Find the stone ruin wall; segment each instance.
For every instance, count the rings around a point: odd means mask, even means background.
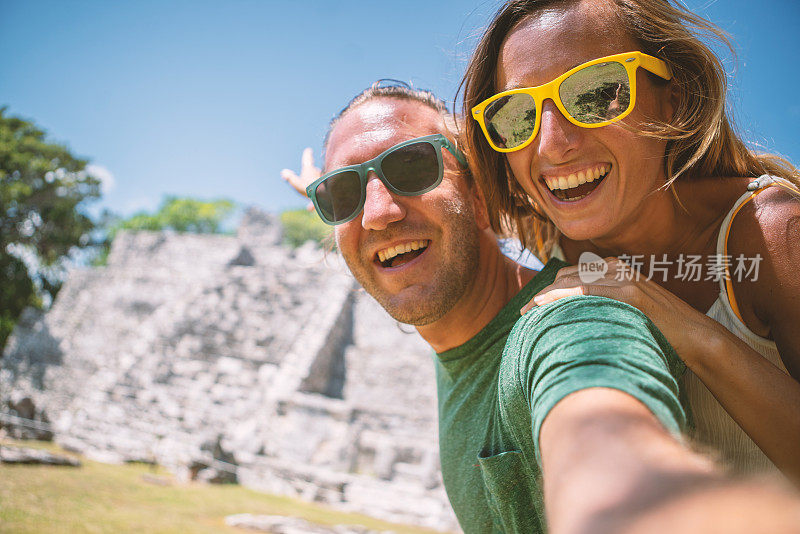
[[[234,236],[138,232],[117,235],[106,267],[73,271],[46,315],[27,310],[8,343],[0,365],[0,407],[29,396],[51,423],[58,443],[104,461],[154,461],[188,477],[190,466],[214,465],[208,442],[216,442],[236,468],[218,462],[250,487],[304,498],[392,520],[450,530],[457,527],[442,487],[439,468],[432,352],[411,328],[398,325],[356,284],[334,253],[326,254],[309,244],[294,250],[281,246],[281,227],[271,216],[251,209]]]

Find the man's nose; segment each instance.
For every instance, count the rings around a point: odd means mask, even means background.
[[[577,149],[582,138],[583,133],[581,128],[573,124],[562,114],[553,101],[549,99],[543,102],[542,107],[540,128],[538,134],[538,156],[551,163],[561,163],[569,159],[573,151]]]
[[[403,219],[406,214],[406,210],[400,201],[401,197],[392,194],[374,172],[370,172],[366,186],[365,199],[362,218],[362,228],[372,230],[384,230],[389,224]]]

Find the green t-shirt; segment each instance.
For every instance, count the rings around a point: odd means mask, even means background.
[[[623,391],[643,402],[668,429],[678,436],[686,423],[677,380],[685,368],[660,332],[643,313],[629,305],[601,297],[569,297],[535,309],[520,319],[519,311],[536,293],[554,281],[557,270],[567,264],[552,259],[500,312],[481,332],[464,344],[438,355],[436,362],[439,413],[440,455],[446,492],[465,533],[516,532],[529,534],[546,531],[541,491],[538,434],[545,416],[560,400],[572,392],[592,387],[607,387]]]

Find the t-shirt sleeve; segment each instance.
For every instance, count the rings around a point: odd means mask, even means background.
[[[686,416],[680,402],[677,381],[685,367],[661,333],[645,315],[632,306],[602,297],[582,296],[562,299],[528,313],[517,322],[506,349],[516,354],[516,377],[529,406],[536,458],[540,465],[539,434],[544,418],[558,402],[571,393],[584,389],[598,387],[612,388],[629,394],[644,404],[671,433],[679,437],[686,424]]]

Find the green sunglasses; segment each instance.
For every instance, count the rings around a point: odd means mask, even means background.
[[[409,140],[395,145],[369,161],[336,169],[323,175],[306,188],[307,195],[312,201],[318,214],[326,224],[335,225],[346,223],[358,216],[362,210],[365,202],[368,172],[374,172],[391,193],[403,196],[412,196],[421,195],[432,190],[441,183],[444,171],[442,148],[446,149],[458,160],[461,165],[466,166],[466,158],[443,134],[433,134]]]

